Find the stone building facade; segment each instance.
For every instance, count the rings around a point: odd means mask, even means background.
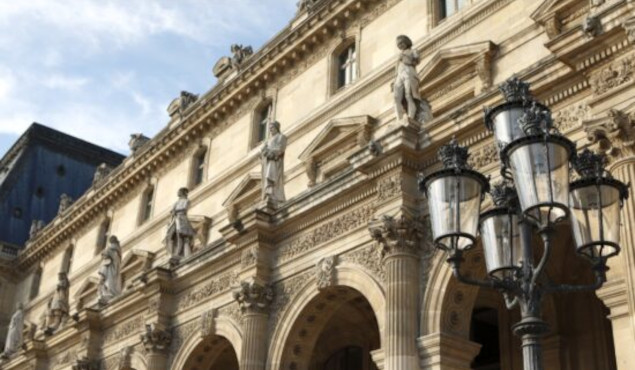
[[[258,52],[234,44],[235,58],[225,57],[213,68],[219,83],[203,95],[182,94],[170,107],[171,120],[164,131],[138,149],[114,171],[44,229],[14,261],[0,264],[3,287],[25,306],[24,347],[2,361],[1,369],[423,369],[521,369],[519,342],[510,329],[520,314],[506,310],[499,293],[458,284],[444,258],[431,246],[426,205],[417,185],[418,175],[438,168],[436,150],[454,137],[471,148],[470,164],[495,179],[500,174],[497,150],[483,123],[483,107],[502,102],[497,86],[513,75],[531,83],[534,95],[553,110],[556,127],[577,143],[578,150],[587,147],[609,155],[611,173],[625,183],[635,180],[635,3],[631,0],[301,0],[296,18]],[[548,296],[542,311],[552,330],[543,342],[548,369],[635,369],[635,236],[633,229],[635,198],[624,205],[621,254],[611,262],[607,284],[598,292]],[[420,58],[416,71],[419,94],[428,101],[433,116],[424,122],[396,118],[392,91],[398,52],[395,37],[407,34]],[[261,200],[262,180],[260,154],[266,134],[262,122],[278,121],[287,140],[283,159],[285,201],[275,207]],[[563,225],[548,271],[551,280],[585,283],[592,277],[588,264],[574,255],[571,231]],[[177,189],[189,187],[187,217],[196,234],[191,241],[191,252],[176,257],[167,253],[163,240],[174,213]],[[120,240],[122,292],[106,302],[100,300],[103,240],[114,235]],[[45,332],[41,330],[60,285],[57,275],[67,266],[69,310]],[[473,276],[485,275],[481,252],[477,248],[467,256],[466,270]],[[37,269],[43,273],[38,296],[28,300]]]

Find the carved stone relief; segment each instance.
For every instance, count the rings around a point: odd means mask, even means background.
[[[272,287],[267,284],[261,284],[253,280],[249,280],[245,281],[242,281],[239,286],[234,289],[233,296],[240,308],[244,312],[266,312],[273,300],[274,294]]]
[[[486,166],[497,161],[498,159],[498,149],[495,143],[492,142],[472,152],[472,153],[468,159],[468,164],[474,168],[481,168]]]
[[[368,246],[363,248],[353,250],[344,254],[340,258],[340,260],[355,263],[374,275],[381,281],[385,281],[385,269],[382,260],[381,250],[373,246]]]
[[[374,213],[374,207],[371,205],[367,205],[340,216],[309,231],[287,244],[283,245],[279,248],[278,257],[281,261],[285,261],[299,254],[306,252],[347,232],[365,225],[372,217]]]
[[[600,71],[591,76],[590,81],[594,94],[601,95],[619,86],[633,81],[633,73],[635,62],[635,55],[631,55],[615,61],[601,69]]]
[[[123,323],[107,330],[104,334],[103,338],[104,346],[114,342],[119,341],[132,335],[140,332],[144,324],[143,319],[140,315]]]
[[[625,156],[635,154],[635,111],[628,114],[619,110],[612,109],[608,111],[607,116],[582,122],[584,129],[587,134],[587,139],[597,152],[607,154],[609,160],[613,160]]]
[[[396,217],[384,215],[379,218],[371,220],[368,227],[372,238],[378,242],[381,248],[382,254],[401,253],[405,252],[417,254],[419,252],[423,229],[420,222],[404,214]]]
[[[333,285],[335,276],[334,277],[335,272],[336,256],[328,256],[320,259],[317,263],[315,267],[316,279],[316,284],[319,290],[324,289]]]
[[[145,331],[141,335],[141,340],[147,352],[165,352],[170,346],[172,339],[172,333],[159,325],[152,323],[154,324],[145,324]]]
[[[214,295],[224,291],[229,290],[231,286],[235,286],[238,282],[238,278],[236,272],[232,271],[228,271],[213,278],[206,284],[192,288],[186,293],[179,296],[177,300],[177,309],[182,310],[190,307]]]
[[[306,283],[310,276],[311,271],[305,271],[288,279],[275,283],[273,287],[274,293],[274,298],[271,304],[270,310],[269,327],[268,333],[273,333],[278,324],[279,319],[281,318],[288,308],[288,304],[291,300],[298,292],[301,287]]]
[[[561,132],[563,133],[581,125],[582,121],[590,118],[590,108],[586,102],[580,102],[559,111],[555,113],[553,118],[554,122],[554,126]]]
[[[401,194],[403,181],[400,174],[390,176],[386,176],[382,178],[377,181],[377,199],[380,201],[384,201],[393,197],[395,197]]]

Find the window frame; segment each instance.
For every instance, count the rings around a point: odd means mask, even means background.
[[[345,35],[341,38],[341,40],[331,51],[329,59],[329,78],[327,91],[327,95],[330,96],[334,95],[356,84],[361,78],[361,71],[360,67],[361,63],[360,40],[361,39],[360,35],[361,31],[357,30],[356,32]],[[354,48],[354,53],[355,57],[352,70],[352,80],[347,84],[345,83],[340,86],[341,60],[342,55],[348,51],[351,47]]]
[[[207,179],[207,175],[208,159],[209,151],[208,146],[200,145],[198,149],[194,153],[192,156],[188,188],[191,190],[197,187],[203,183]]]
[[[30,283],[29,297],[29,301],[31,301],[37,298],[40,292],[41,282],[43,274],[43,268],[40,264],[34,272]]]
[[[268,129],[267,125],[262,126],[263,122],[270,122],[276,120],[276,100],[274,94],[270,94],[264,97],[261,100],[252,111],[251,128],[249,150],[253,149],[257,147],[267,140],[268,136]],[[261,141],[259,136],[261,127],[264,127],[264,135]],[[264,118],[265,114],[262,113],[267,110],[268,118]]]
[[[141,225],[149,221],[152,216],[155,207],[155,203],[156,189],[155,185],[149,185],[142,193],[138,219],[138,225]]]

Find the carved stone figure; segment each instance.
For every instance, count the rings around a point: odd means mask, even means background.
[[[67,319],[69,312],[69,287],[70,285],[66,273],[60,272],[58,275],[58,284],[52,298],[49,300],[43,321],[40,328],[44,333],[49,335],[59,328],[63,322]]]
[[[401,35],[397,37],[397,46],[400,51],[396,68],[396,76],[394,86],[395,109],[398,120],[402,120],[406,113],[408,118],[416,121],[420,123],[425,123],[431,119],[431,110],[428,102],[419,95],[419,81],[417,76],[416,67],[420,60],[417,51],[412,49],[412,42],[406,35]]]
[[[129,147],[132,154],[133,154],[148,142],[151,139],[140,133],[135,133],[137,134],[131,134],[130,136],[131,138],[129,142]]]
[[[100,268],[98,273],[100,278],[98,293],[100,302],[106,303],[121,293],[122,286],[120,270],[121,266],[121,248],[118,240],[116,236],[110,236],[108,245],[101,254],[102,260]]]
[[[232,44],[230,48],[233,55],[232,60],[232,66],[237,67],[244,62],[247,58],[253,54],[253,50],[251,46],[246,46],[244,47],[240,44]]]
[[[5,344],[4,351],[1,356],[6,358],[18,352],[20,349],[23,343],[24,316],[23,307],[22,303],[19,303],[16,312],[12,316],[10,322]]]
[[[182,188],[177,191],[178,199],[171,212],[171,218],[164,242],[168,252],[172,257],[188,257],[192,252],[192,242],[196,233],[187,216],[189,206],[188,193],[188,188]]]
[[[284,186],[284,155],[286,148],[287,137],[280,132],[280,124],[276,121],[269,123],[269,136],[261,151],[262,173],[262,199],[276,206],[285,201]]]
[[[96,184],[100,182],[104,179],[111,173],[112,169],[109,165],[105,163],[101,163],[100,165],[96,167],[95,173],[93,179],[93,184]]]
[[[324,289],[332,285],[333,285],[334,275],[335,267],[334,269],[335,261],[335,256],[331,256],[329,257],[325,257],[320,259],[316,265],[315,271],[316,273],[316,283],[319,290]]]
[[[323,0],[301,0],[297,2],[297,13],[301,13],[305,11],[311,12],[316,5],[322,1]]]
[[[599,17],[595,16],[587,16],[583,21],[582,27],[583,31],[588,37],[592,38],[598,36],[602,31],[602,25]]]
[[[69,196],[67,194],[63,193],[60,197],[58,212],[58,215],[63,213],[64,212],[72,205],[73,201],[73,199]]]
[[[187,91],[181,91],[179,97],[174,99],[170,104],[167,109],[169,116],[173,117],[178,114],[182,119],[183,114],[191,104],[193,104],[198,99],[198,95],[191,93]]]

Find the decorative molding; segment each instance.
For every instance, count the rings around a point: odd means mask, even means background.
[[[273,287],[274,293],[274,299],[271,305],[270,309],[269,328],[268,332],[272,334],[274,333],[280,319],[289,308],[288,305],[294,296],[299,292],[300,288],[306,284],[313,271],[307,270],[284,280],[275,283]]]
[[[381,202],[385,201],[392,198],[396,197],[402,194],[403,188],[403,180],[400,172],[396,174],[386,175],[378,180],[376,188],[377,192],[377,200]]]
[[[591,110],[587,103],[584,100],[583,102],[579,102],[569,106],[556,112],[553,117],[554,127],[563,133],[567,132],[572,129],[579,127],[583,121],[589,119],[591,114]]]
[[[171,357],[176,355],[186,339],[190,337],[196,330],[200,330],[201,320],[192,320],[188,322],[178,326],[172,329],[170,346],[169,353]]]
[[[473,168],[479,169],[498,161],[499,160],[498,151],[497,145],[493,141],[484,145],[475,150],[471,149],[472,153],[468,159],[468,164]]]
[[[143,317],[137,316],[125,322],[107,330],[105,332],[103,336],[103,340],[104,346],[112,343],[120,341],[123,339],[138,333],[142,330],[144,323]]]
[[[622,23],[622,27],[623,27],[626,33],[627,40],[628,40],[630,44],[635,44],[635,16],[634,16],[627,19]]]
[[[194,287],[186,291],[186,293],[179,295],[177,299],[177,310],[183,310],[188,308],[210,298],[215,295],[228,290],[238,283],[238,274],[234,271],[227,271],[227,272],[220,274],[213,278],[208,282],[202,285]]]
[[[243,318],[241,310],[238,304],[239,303],[235,301],[229,304],[218,309],[218,317],[226,317],[232,320],[238,325],[242,325],[242,318]]]
[[[252,246],[248,248],[247,248],[241,252],[240,267],[243,269],[247,268],[251,266],[255,265],[258,259],[258,247],[256,246]]]
[[[201,338],[205,338],[215,333],[215,318],[217,313],[217,309],[211,309],[202,313],[199,320],[200,328],[200,334]]]
[[[631,54],[627,56],[615,61],[604,67],[590,77],[590,82],[594,95],[602,95],[615,88],[622,85],[633,81],[633,75],[635,67],[635,54]]]
[[[322,290],[331,286],[334,284],[335,274],[335,267],[337,260],[337,256],[322,257],[317,263],[315,267],[315,277],[316,283],[318,290]]]
[[[350,262],[360,266],[377,277],[378,280],[383,281],[385,280],[385,268],[382,262],[382,251],[374,246],[368,246],[362,248],[353,250],[342,255],[339,259],[342,261]]]
[[[367,224],[372,217],[375,209],[373,205],[366,205],[335,218],[305,233],[289,243],[281,245],[278,250],[278,257],[280,261],[285,261],[290,259],[299,254],[306,252],[343,234]]]

